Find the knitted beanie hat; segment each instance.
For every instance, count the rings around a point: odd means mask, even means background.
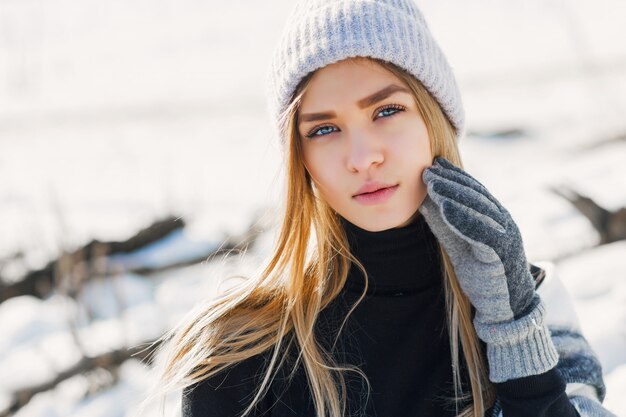
[[[402,68],[417,78],[437,101],[456,130],[457,141],[464,132],[464,111],[459,90],[452,70],[441,50],[431,34],[423,16],[412,0],[301,0],[296,3],[289,16],[271,60],[267,77],[268,110],[282,145],[284,140],[281,121],[281,116],[286,109],[299,82],[312,71],[346,58],[360,56],[376,58],[390,62]]]

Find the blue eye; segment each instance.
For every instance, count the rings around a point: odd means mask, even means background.
[[[391,110],[393,110],[393,112],[389,114],[388,112],[388,115],[390,116],[397,113],[401,111],[403,111],[406,109],[402,106],[398,105],[390,105],[377,110],[377,114]],[[388,117],[389,116],[382,116],[384,117]]]
[[[328,128],[332,128],[332,126],[321,126],[323,127],[316,128],[306,135],[307,138],[311,138],[315,136],[325,136],[325,134],[318,135],[316,133]],[[333,133],[331,132],[333,131],[329,132],[327,133]]]
[[[386,118],[392,116],[407,109],[401,105],[391,104],[380,108],[375,111],[375,114],[378,115],[384,112],[392,111],[389,113],[380,117]],[[307,134],[305,136],[309,138],[324,136],[333,132],[333,130],[327,131],[327,133],[317,134],[320,132],[322,132],[327,129],[334,129],[333,126],[326,125],[316,127]]]

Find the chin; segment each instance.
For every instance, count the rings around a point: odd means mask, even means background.
[[[401,227],[407,224],[412,220],[416,213],[412,213],[407,216],[396,216],[385,218],[382,216],[375,218],[371,216],[363,221],[354,221],[347,219],[352,223],[367,231],[376,232],[382,231],[394,228]]]

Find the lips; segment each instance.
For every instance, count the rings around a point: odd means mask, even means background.
[[[383,204],[393,196],[400,185],[395,185],[388,187],[379,189],[376,191],[359,194],[353,197],[359,204],[370,206],[368,205],[372,205]]]
[[[368,192],[366,192],[359,194],[356,195],[372,194],[378,191],[383,190],[387,188],[390,188],[388,187],[381,187],[383,188],[379,188],[375,190]]]
[[[353,197],[364,194],[376,192],[376,191],[391,187],[393,187],[398,184],[389,184],[376,181],[371,181],[366,183],[360,188],[359,189],[356,194],[353,195]]]

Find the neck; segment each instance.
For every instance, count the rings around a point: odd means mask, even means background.
[[[376,232],[367,231],[340,217],[343,226],[347,236],[351,252],[363,265],[367,271],[369,280],[368,293],[374,294],[421,291],[431,287],[441,285],[441,265],[437,241],[422,215],[418,213],[411,223],[403,226]],[[346,289],[361,292],[365,285],[364,276],[355,264],[352,263],[346,284]]]

